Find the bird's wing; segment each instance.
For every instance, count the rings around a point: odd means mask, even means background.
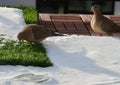
[[[41,39],[47,37],[49,32],[48,31],[47,29],[43,28],[32,28],[32,32],[34,36],[34,38],[38,40],[39,39]]]
[[[112,32],[116,31],[116,24],[111,20],[106,17],[103,17],[102,22],[102,30],[106,32]]]

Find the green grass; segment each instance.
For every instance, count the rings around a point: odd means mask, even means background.
[[[19,6],[20,7],[15,7],[21,9],[23,12],[23,14],[26,24],[35,23],[37,23],[37,12],[35,8],[31,7]]]
[[[0,45],[1,43],[0,50],[0,65],[17,65],[32,66],[37,66],[44,67],[51,66],[53,65],[49,59],[46,54],[46,50],[43,46],[42,44],[35,44],[31,45],[26,42],[19,42],[11,40],[6,40],[8,41],[2,42],[6,39],[2,38],[0,38]]]
[[[6,40],[2,37],[6,36],[4,34],[0,34],[0,65],[17,65],[32,66],[37,66],[44,67],[51,66],[53,65],[50,60],[47,56],[46,54],[46,50],[42,44],[37,44],[31,45],[26,42],[21,42],[10,40]],[[23,14],[26,24],[37,23],[37,13],[35,8],[22,6],[16,7],[6,6],[12,8],[17,8],[22,10],[23,12]]]
[[[22,10],[24,19],[25,19],[26,24],[30,24],[33,23],[31,24],[36,23],[38,22],[37,17],[37,11],[34,7],[20,6],[8,6],[6,7],[13,8],[17,8]],[[4,7],[4,6],[3,5],[3,7]]]

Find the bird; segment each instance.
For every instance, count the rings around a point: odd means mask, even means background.
[[[119,26],[111,20],[103,15],[101,11],[100,12],[100,8],[96,5],[94,5],[91,7],[91,12],[92,10],[93,14],[92,18],[90,22],[91,27],[94,32],[99,33],[102,35],[102,34],[107,33],[110,37],[112,34],[113,33],[119,33],[120,31],[120,26]]]
[[[46,28],[42,25],[34,24],[28,24],[24,26],[21,31],[17,34],[17,38],[19,41],[24,40],[25,40],[31,44],[35,44],[40,42],[44,40],[46,38],[50,36],[63,36],[63,34],[50,30]]]

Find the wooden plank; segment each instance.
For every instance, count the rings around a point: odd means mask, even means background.
[[[82,35],[89,36],[89,34],[86,34],[83,32],[84,33],[77,31],[70,32],[66,31],[62,31],[59,33],[63,33],[71,35],[73,34]]]
[[[78,22],[76,21],[81,21],[80,17],[78,15],[64,14],[56,14],[58,15],[54,14],[52,14],[50,15],[52,22],[53,22],[56,29],[56,31],[57,29],[59,33],[60,32],[64,31],[66,33],[75,33],[73,32],[77,31],[75,26],[73,22],[73,21]]]
[[[57,22],[61,23],[62,28],[61,26],[60,28],[60,24],[56,23],[58,24],[55,23],[53,24],[55,24],[55,28],[59,31],[62,32],[63,30],[67,32],[65,33],[78,33],[76,34],[80,33],[79,34],[89,35],[89,34],[82,21],[79,15],[67,14],[56,14],[58,15],[52,14],[51,16],[51,20],[54,22],[56,21]]]
[[[111,19],[110,15],[103,15],[106,17],[110,19]]]
[[[92,18],[91,15],[80,15],[82,20],[86,27],[87,27],[88,31],[92,31],[91,30],[90,22]]]
[[[120,16],[116,16],[112,15],[111,17],[110,15],[111,20],[115,23],[120,26]],[[113,37],[120,37],[120,33],[113,33]]]
[[[84,15],[82,15],[84,14],[80,15],[82,20],[85,25],[85,26],[90,34],[91,35],[98,35],[96,33],[92,31],[90,24],[90,22],[92,18],[92,16],[90,15],[86,15],[88,14]]]
[[[74,24],[76,28],[76,30],[81,31],[87,31],[88,33],[88,31],[84,25],[83,22],[74,22]]]
[[[73,22],[65,22],[63,23],[66,28],[67,31],[76,31],[76,29]]]
[[[81,14],[80,16],[84,23],[85,22],[89,22],[90,23],[92,17],[90,16],[92,15],[85,14]]]
[[[52,22],[51,21],[49,14],[39,14],[39,24],[45,26],[46,28],[51,30],[56,31]]]
[[[119,24],[120,22],[120,20],[114,21],[116,20],[112,20],[114,23]]]
[[[114,15],[110,16],[111,20],[115,23],[120,26],[120,16],[112,16]]]
[[[53,21],[53,23],[55,27],[56,31],[60,32],[64,31],[65,32],[66,31],[66,27],[64,26],[63,22]]]
[[[120,21],[112,21],[115,23],[120,26]]]
[[[54,23],[56,30],[61,33],[65,32],[64,33],[68,33],[68,34],[78,34],[79,33],[80,34],[81,33],[85,34],[85,33],[83,33],[84,32],[78,31],[78,30],[77,31],[73,23],[72,22],[69,23],[69,22],[58,22],[58,21],[54,21],[53,23]],[[87,35],[87,34],[86,35]]]
[[[78,30],[80,34],[86,35],[90,35],[90,34],[87,29],[82,22],[74,22],[75,26],[77,30],[77,32]]]
[[[79,15],[67,14],[60,14],[54,15],[56,14],[51,14],[50,16],[52,21],[58,21],[71,22],[76,21],[74,22],[81,21],[81,19]]]
[[[120,21],[120,16],[110,15],[111,20],[116,21]]]
[[[96,33],[91,29],[90,22],[92,18],[92,15],[86,15],[88,14],[82,15],[84,14],[79,15],[75,14],[39,14],[39,19],[40,23],[39,24],[43,25],[47,28],[51,30],[53,30],[61,33],[72,34],[85,35],[100,36],[101,36],[101,34],[97,33]],[[105,16],[112,20],[117,24],[120,25],[120,16],[108,15],[103,15]],[[120,37],[120,33],[113,33],[113,36],[116,37]],[[102,36],[108,36],[108,34],[105,33],[104,35],[103,33]]]
[[[46,28],[51,30],[56,31],[56,30],[52,22],[51,21],[47,22],[49,21],[43,21],[39,24],[45,26]]]
[[[79,14],[50,14],[50,16],[59,17],[59,16],[64,17],[79,17]]]
[[[48,14],[39,14],[39,17],[40,21],[51,21],[50,15]]]
[[[113,33],[113,37],[120,37],[120,33]]]

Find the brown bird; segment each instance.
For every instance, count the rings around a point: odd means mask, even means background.
[[[106,33],[109,35],[113,34],[111,33],[116,33],[120,32],[120,26],[119,26],[113,22],[113,21],[106,17],[102,15],[101,10],[100,12],[100,8],[95,5],[91,7],[91,11],[93,12],[93,16],[91,22],[90,23],[92,30],[96,32],[101,34]]]
[[[27,25],[26,25],[23,27],[21,32],[19,32],[17,36],[18,40],[25,40],[31,44],[34,43],[38,43],[45,39],[46,38],[50,36],[63,36],[63,34],[58,33],[47,29],[43,26],[41,25],[33,24],[29,24]]]

